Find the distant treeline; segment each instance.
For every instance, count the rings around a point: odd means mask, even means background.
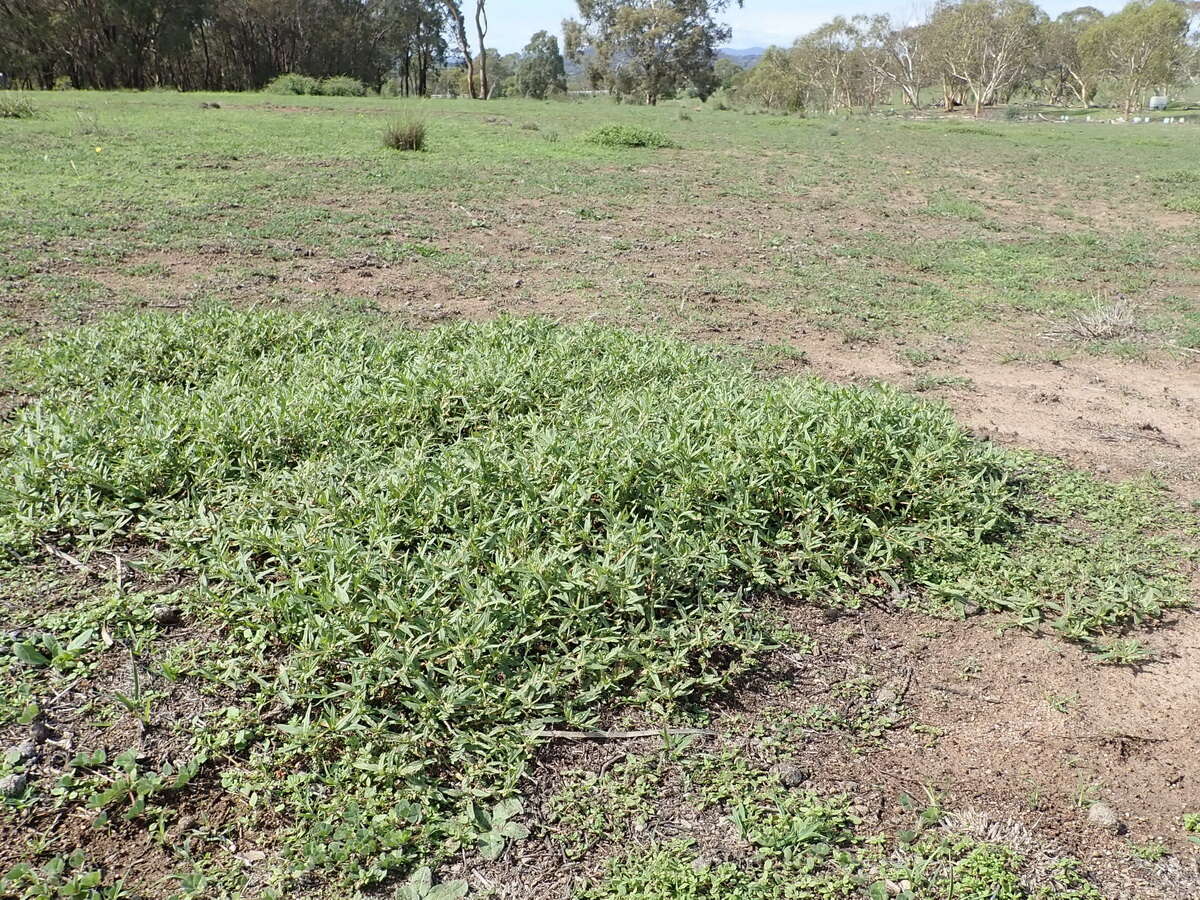
[[[1051,17],[1029,0],[963,0],[938,3],[921,19],[898,20],[885,16],[840,17],[804,36],[788,48],[770,47],[751,69],[737,72],[728,62],[716,65],[724,87],[741,101],[785,110],[868,108],[889,104],[896,98],[913,109],[932,102],[949,109],[963,104],[978,113],[985,106],[1027,96],[1054,105],[1091,106],[1103,98],[1129,112],[1145,104],[1147,92],[1159,93],[1200,78],[1200,49],[1193,28],[1200,18],[1200,2],[1172,0],[1136,0],[1110,16],[1088,5]]]
[[[839,17],[786,47],[771,47],[748,70],[717,54],[731,30],[719,20],[733,0],[576,0],[579,18],[563,22],[566,54],[587,86],[648,103],[683,93],[703,99],[718,91],[741,103],[786,110],[872,108],[900,101],[916,109],[930,103],[981,108],[1025,95],[1053,104],[1093,105],[1102,96],[1130,111],[1145,103],[1145,96],[1200,77],[1200,53],[1194,28],[1200,21],[1200,0],[1136,0],[1111,16],[1087,5],[1052,18],[1030,0],[940,0],[919,20],[872,16]],[[502,56],[484,44],[488,28],[486,0],[0,0],[0,73],[17,85],[49,87],[67,83],[82,88],[260,89],[287,72],[293,90],[311,83],[344,86],[353,78],[370,89],[388,84],[395,93],[550,96],[566,89],[564,62],[556,36],[538,31],[521,53]]]
[[[68,79],[74,87],[103,89],[171,86],[186,90],[257,90],[282,73],[301,72],[317,75],[348,75],[374,87],[391,77],[400,93],[427,93],[448,52],[445,6],[434,0],[0,0],[0,72],[12,83],[49,88]]]

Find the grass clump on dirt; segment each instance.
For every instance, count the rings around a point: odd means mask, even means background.
[[[873,900],[940,898],[964,900],[1103,900],[1101,894],[1068,861],[1062,877],[1056,874],[1030,887],[1023,876],[1023,860],[1005,847],[952,838],[929,839],[916,848],[906,848],[903,869],[893,861],[872,864],[868,849],[852,830],[830,832],[830,809],[820,806],[815,817],[810,808],[788,809],[775,824],[779,846],[760,843],[761,836],[750,836],[754,851],[751,864],[705,859],[686,838],[652,845],[611,859],[604,877],[577,894],[583,900],[672,900],[679,897],[699,897],[774,900],[797,897],[866,898]]]
[[[386,125],[383,134],[383,143],[385,147],[395,150],[404,151],[421,151],[425,149],[427,134],[427,124],[423,117],[416,115],[407,115],[390,122]]]
[[[695,754],[685,758],[681,792],[688,806],[706,824],[696,829],[701,837],[644,841],[630,850],[620,833],[608,837],[625,849],[608,857],[601,872],[575,894],[582,900],[672,900],[679,897],[753,898],[767,900],[803,897],[919,900],[925,898],[972,900],[1103,900],[1075,859],[1039,848],[1036,853],[976,834],[981,824],[995,829],[994,823],[959,821],[945,813],[933,794],[920,801],[904,794],[899,801],[912,822],[893,837],[871,831],[847,795],[824,795],[803,787],[785,787],[774,774],[749,764],[736,752],[715,755]],[[570,785],[567,792],[576,822],[589,823],[620,808],[609,793],[576,796]],[[713,814],[732,827],[714,827]],[[644,759],[633,764],[646,768]]]
[[[1049,586],[1025,576],[1044,564],[1053,524],[1026,545],[1021,483],[1008,458],[969,438],[943,410],[891,390],[838,387],[816,380],[765,381],[694,346],[603,329],[518,320],[385,333],[367,318],[216,309],[179,316],[130,316],[8,349],[9,375],[32,400],[0,429],[0,552],[13,570],[50,552],[85,561],[141,547],[178,585],[165,596],[117,586],[98,602],[29,623],[5,677],[5,722],[36,714],[41,690],[58,692],[126,631],[152,657],[157,609],[168,602],[212,637],[171,653],[169,673],[228,700],[192,737],[193,761],[145,776],[177,798],[181,769],[291,823],[283,838],[288,867],[364,884],[476,847],[493,851],[521,833],[515,804],[526,765],[545,728],[593,728],[605,706],[620,701],[659,714],[731,684],[771,642],[764,602],[781,598],[838,606],[868,595],[1005,608],[1011,595],[1027,617],[1058,615],[1088,636],[1170,605],[1171,591],[1143,573],[1136,584],[1158,593],[1122,599],[1126,584],[1112,561],[1066,557]],[[1061,581],[1089,565],[1117,594],[1063,596]],[[35,809],[46,786],[32,780],[21,803]],[[152,719],[154,700],[137,697],[130,708]],[[136,820],[138,799],[112,799]],[[1103,524],[1108,507],[1098,503],[1088,526]],[[1063,505],[1088,506],[1063,488]]]
[[[585,140],[591,143],[612,148],[647,148],[656,149],[673,148],[678,146],[663,134],[655,130],[636,126],[615,124],[600,127],[586,135]]]

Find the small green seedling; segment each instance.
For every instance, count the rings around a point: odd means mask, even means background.
[[[458,880],[437,884],[433,884],[432,871],[429,867],[421,867],[416,870],[405,884],[401,885],[396,894],[396,900],[458,900],[466,895],[468,887],[465,881]]]
[[[1200,845],[1200,813],[1192,813],[1183,815],[1183,822],[1184,830],[1189,833],[1189,839],[1195,844]]]
[[[528,827],[512,820],[514,816],[520,815],[523,808],[521,802],[514,797],[495,804],[490,812],[477,805],[473,805],[473,819],[481,830],[477,843],[478,850],[485,859],[492,860],[497,859],[502,853],[508,840],[521,840],[529,835]]]

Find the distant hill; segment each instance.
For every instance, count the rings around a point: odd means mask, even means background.
[[[718,51],[718,56],[722,58],[727,58],[731,60],[744,68],[754,65],[765,52],[767,48],[763,47],[753,47],[749,48],[723,48]]]

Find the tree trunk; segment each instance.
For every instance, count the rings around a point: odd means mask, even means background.
[[[456,0],[443,0],[444,5],[449,13],[454,30],[454,35],[464,56],[467,72],[469,93],[472,99],[477,98],[474,71],[474,57],[466,33],[465,19],[460,6]]]
[[[204,61],[204,67],[203,84],[205,90],[212,90],[213,80],[211,76],[211,64],[206,32],[203,22],[199,23],[199,32],[202,45]]]
[[[490,99],[490,92],[488,79],[485,40],[487,25],[485,6],[485,0],[477,0],[476,5],[475,19],[479,48],[480,70],[480,99]]]

